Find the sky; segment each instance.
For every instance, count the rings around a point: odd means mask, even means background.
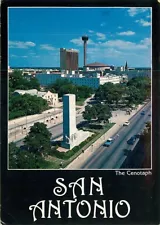
[[[130,67],[151,67],[151,8],[73,8],[9,8],[8,17],[8,66],[13,67],[59,67],[60,63],[59,48],[71,48],[79,51],[79,67],[83,66],[83,43],[81,39],[81,35],[88,35],[89,39],[87,45],[87,64],[95,62],[99,62],[109,65],[120,66],[124,66],[126,61]]]

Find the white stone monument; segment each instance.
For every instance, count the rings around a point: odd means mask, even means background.
[[[67,94],[63,96],[63,138],[62,147],[66,148],[67,149],[71,149],[76,146],[77,146],[86,139],[93,134],[87,131],[78,130],[76,127],[76,96],[73,94]]]

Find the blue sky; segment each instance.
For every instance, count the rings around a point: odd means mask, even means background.
[[[151,63],[151,8],[9,8],[9,19],[8,23],[9,27],[8,35],[9,47],[9,66],[26,67],[32,67],[36,66],[45,67],[60,67],[59,52],[59,48],[71,48],[79,50],[79,66],[83,66],[83,43],[81,39],[81,35],[88,35],[89,39],[87,47],[87,63],[98,62],[118,66],[124,65],[126,60],[131,67],[150,67]]]

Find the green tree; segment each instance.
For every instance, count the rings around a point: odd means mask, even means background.
[[[105,85],[100,85],[100,86],[97,90],[95,94],[95,98],[100,101],[104,101],[108,104],[112,104],[114,103],[118,104],[118,101],[121,99],[124,92],[124,88],[123,86],[119,84],[114,84],[109,82],[107,83],[103,84]]]
[[[96,110],[94,106],[89,106],[88,104],[85,108],[85,111],[83,113],[83,118],[87,120],[89,123],[94,119],[96,119]]]
[[[25,137],[24,142],[28,147],[31,152],[43,154],[47,154],[47,151],[50,150],[51,146],[51,142],[50,141],[51,137],[51,133],[48,130],[46,125],[42,123],[36,122],[31,128],[29,134]]]
[[[34,89],[40,90],[40,85],[38,80],[34,77],[30,77],[22,75],[22,71],[18,70],[14,70],[9,76],[9,88],[11,92],[13,92],[17,89],[23,90]]]
[[[12,169],[34,169],[45,168],[47,167],[47,163],[43,157],[39,154],[35,154],[32,152],[25,150],[21,150],[20,148],[16,147],[16,144],[14,143],[10,143],[9,146],[9,168]]]
[[[36,90],[40,91],[40,84],[37,78],[33,77],[31,77],[29,83],[28,88],[31,89],[38,89]]]
[[[90,88],[86,86],[79,86],[74,84],[70,81],[67,79],[57,79],[56,82],[50,85],[45,89],[48,90],[54,93],[58,93],[59,97],[61,97],[65,94],[71,93],[69,94],[75,94],[76,96],[76,100],[78,101],[82,99],[86,99],[86,98],[90,97],[93,92],[92,88]]]
[[[87,105],[85,108],[85,111],[83,113],[84,120],[85,118],[89,123],[93,121],[91,120],[96,120],[96,118],[98,122],[108,122],[108,120],[111,116],[110,108],[106,105],[107,104],[103,105],[99,103],[98,104],[91,106]]]
[[[29,83],[28,80],[23,77],[22,72],[23,71],[18,70],[14,70],[14,72],[9,75],[9,87],[11,91],[13,91],[17,89],[22,89],[27,90],[28,84]]]
[[[25,95],[10,95],[9,102],[9,118],[12,119],[16,118],[21,116],[30,115],[36,114],[48,109],[48,104],[46,100],[40,97],[34,96],[32,96],[28,94],[23,94]]]
[[[9,167],[10,169],[14,169],[18,168],[18,164],[17,166],[18,162],[18,158],[17,155],[19,151],[19,149],[20,148],[16,147],[16,144],[12,142],[12,143],[9,144]]]
[[[108,122],[108,120],[112,115],[111,114],[110,107],[109,109],[108,105],[104,104],[106,105],[98,104],[96,105],[95,106],[96,110],[97,120],[99,122]]]

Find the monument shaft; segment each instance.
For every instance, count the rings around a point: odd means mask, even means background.
[[[76,125],[76,103],[75,105],[76,100],[75,97],[77,97],[73,94],[67,94],[63,96],[63,140],[68,141],[65,139],[69,138],[70,139],[73,134],[76,133],[77,130]]]

